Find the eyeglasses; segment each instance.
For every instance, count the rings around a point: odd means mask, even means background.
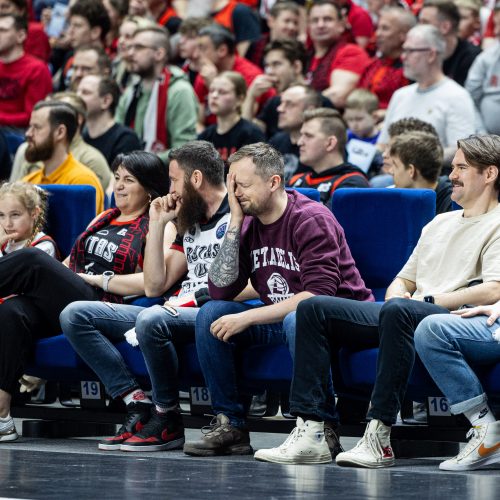
[[[433,50],[429,47],[427,48],[403,48],[401,53],[406,55],[409,54],[416,52],[423,52]]]

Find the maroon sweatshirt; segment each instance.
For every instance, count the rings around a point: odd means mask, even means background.
[[[272,224],[264,225],[256,217],[246,217],[243,224],[240,243],[238,280],[229,287],[218,288],[209,280],[210,297],[216,300],[231,300],[244,289],[249,279],[263,302],[267,305],[285,300],[300,292],[307,291],[315,295],[326,295],[364,301],[374,301],[371,291],[367,289],[356,267],[347,244],[343,230],[331,212],[324,206],[292,190],[287,192],[288,203],[283,215]]]

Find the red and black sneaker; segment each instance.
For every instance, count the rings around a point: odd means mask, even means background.
[[[119,429],[115,436],[103,439],[97,447],[102,450],[119,450],[122,443],[138,432],[143,428],[150,418],[152,405],[144,403],[134,403],[136,402],[127,404],[127,417],[123,425]]]
[[[149,422],[143,428],[143,429],[125,441],[120,447],[120,451],[155,451],[179,449],[183,447],[185,441],[184,432],[184,428],[181,415],[178,411],[169,412],[165,414],[159,413],[153,408]]]

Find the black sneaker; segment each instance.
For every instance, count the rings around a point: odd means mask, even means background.
[[[143,403],[131,403],[127,405],[127,416],[125,422],[120,428],[115,436],[106,438],[99,443],[98,448],[102,450],[119,450],[122,443],[131,437],[143,428],[150,418],[152,405]]]
[[[332,459],[334,459],[340,453],[344,451],[343,447],[341,446],[339,438],[337,434],[333,428],[329,425],[325,423],[324,429],[325,439],[329,447]]]
[[[238,428],[230,425],[228,417],[222,414],[218,414],[209,427],[202,429],[205,435],[198,441],[184,444],[184,451],[187,455],[196,456],[237,455],[245,455],[252,454],[253,450],[250,444],[249,430]]]
[[[121,444],[120,451],[153,451],[170,450],[182,448],[185,442],[184,429],[180,413],[176,411],[163,414],[158,412],[153,408],[149,422],[137,433]]]

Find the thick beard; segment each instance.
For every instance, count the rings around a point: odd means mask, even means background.
[[[184,192],[182,196],[182,204],[177,216],[177,230],[180,235],[184,235],[186,231],[196,224],[205,219],[208,207],[206,202],[192,186],[188,181],[184,186]]]
[[[25,152],[25,156],[26,160],[30,163],[35,163],[39,161],[43,162],[51,158],[54,152],[54,141],[50,135],[45,141],[37,145],[33,143],[28,143],[28,146]]]

